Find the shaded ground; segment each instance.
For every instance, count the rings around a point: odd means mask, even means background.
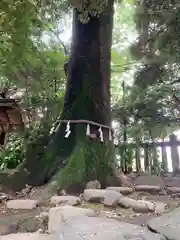
[[[7,233],[26,232],[33,232],[38,230],[39,229],[44,229],[44,225],[43,224],[38,217],[41,212],[46,211],[50,208],[44,207],[39,207],[35,209],[31,210],[14,210],[6,209],[6,207],[5,206],[1,206],[0,211],[0,235],[9,234]]]

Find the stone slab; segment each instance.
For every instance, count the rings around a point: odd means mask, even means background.
[[[120,222],[116,220],[98,217],[88,217],[84,216],[84,217],[73,218],[69,219],[64,223],[59,226],[59,236],[58,240],[153,240],[164,240],[166,239],[162,236],[151,232],[147,229],[139,226],[123,222]]]
[[[150,227],[148,228],[163,235],[167,238],[165,239],[175,240],[179,240],[180,238],[180,208],[178,208],[170,212],[159,217],[153,218],[147,222],[147,226]]]

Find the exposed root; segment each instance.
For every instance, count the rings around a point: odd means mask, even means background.
[[[112,170],[114,176],[116,177],[120,184],[120,186],[124,186],[132,188],[134,188],[134,184],[128,180],[128,179],[125,175],[122,170],[117,168],[115,163],[110,163],[110,166]]]

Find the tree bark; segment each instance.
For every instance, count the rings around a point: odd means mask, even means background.
[[[113,20],[113,6],[114,0],[109,0],[106,8],[103,14],[99,17],[92,17],[87,24],[82,24],[78,18],[78,12],[74,8],[73,25],[73,33],[71,55],[68,65],[66,90],[64,102],[64,108],[61,116],[61,120],[74,120],[83,119],[92,121],[109,126],[111,125],[110,102],[110,67]],[[112,145],[107,138],[108,134],[108,130],[102,128],[104,135],[104,141],[103,145],[99,140],[90,140],[86,135],[86,125],[82,124],[71,124],[71,135],[66,140],[65,136],[66,123],[61,123],[49,144],[43,149],[44,153],[42,154],[42,147],[39,156],[32,154],[37,151],[38,146],[32,146],[28,153],[27,158],[24,164],[11,182],[16,190],[22,186],[20,179],[17,186],[14,179],[26,176],[24,182],[33,185],[41,185],[49,181],[56,172],[60,170],[59,181],[59,186],[68,187],[73,183],[84,183],[90,180],[99,179],[104,186],[109,169],[109,161],[113,159]],[[91,133],[97,133],[99,128],[91,126]],[[64,170],[60,171],[64,166]]]

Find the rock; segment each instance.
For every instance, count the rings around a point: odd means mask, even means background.
[[[93,180],[95,181],[89,181],[86,185],[86,189],[101,189],[101,185],[99,181],[97,180]]]
[[[127,197],[124,197],[124,196],[120,198],[118,202],[118,203],[121,207],[128,208],[134,206],[136,204],[137,200]]]
[[[48,231],[50,233],[56,233],[58,230],[61,224],[68,219],[71,218],[79,216],[96,216],[96,214],[93,209],[80,208],[76,207],[69,206],[67,205],[68,206],[56,207],[52,208],[49,210],[49,214]]]
[[[32,187],[26,184],[25,188],[23,189],[22,189],[21,193],[25,196],[29,194],[31,191]]]
[[[146,185],[136,185],[135,188],[136,191],[143,191],[154,192],[158,192],[162,191],[161,187],[160,186]]]
[[[41,222],[38,218],[34,217],[30,217],[25,219],[22,221],[23,222],[19,224],[18,228],[18,232],[22,232],[20,233],[27,232],[36,232],[38,229],[43,227],[45,229]]]
[[[134,182],[135,185],[145,185],[154,186],[158,186],[162,188],[162,190],[165,186],[165,183],[162,177],[153,175],[153,176],[148,175],[146,176],[140,176],[135,179]]]
[[[17,234],[11,234],[4,236],[1,237],[0,240],[58,240],[56,236],[46,234],[32,233],[19,233]]]
[[[0,224],[0,235],[5,235],[13,232],[17,229],[19,222],[20,221],[15,222],[14,224],[14,222],[6,221],[1,219]]]
[[[150,211],[156,213],[158,215],[164,213],[166,204],[162,202],[153,202],[153,203],[148,201],[142,200],[138,200],[138,202],[146,204],[149,210]]]
[[[106,192],[105,197],[103,203],[105,206],[115,207],[120,199],[123,195],[120,193],[116,191],[110,190]]]
[[[57,195],[60,196],[67,196],[67,194],[65,190],[63,189],[59,189],[58,188],[57,193],[56,197]]]
[[[43,202],[48,200],[54,195],[53,191],[55,183],[56,182],[52,181],[51,182],[46,185],[45,185],[42,187],[33,188],[31,191],[30,195],[30,199],[34,200],[38,200],[39,202]]]
[[[180,238],[180,208],[178,208],[166,214],[163,214],[162,216],[154,218],[148,221],[147,224],[149,228],[150,229],[158,233],[160,233],[166,237],[166,239],[177,240],[179,240]]]
[[[165,210],[166,204],[162,202],[156,202],[155,205],[155,212],[157,215],[162,214],[166,211]]]
[[[41,212],[38,217],[37,215],[33,218],[35,219],[29,218],[25,221],[23,222],[22,226],[21,226],[24,231],[25,228],[26,232],[34,232],[36,232],[34,231],[41,233],[41,232],[46,233],[48,225],[49,215],[49,213],[47,212]],[[35,225],[35,227],[33,230],[33,225]],[[21,230],[20,230],[19,232],[25,232]],[[31,226],[32,230],[29,230]]]
[[[146,212],[153,212],[157,214],[158,215],[164,213],[165,209],[165,204],[162,202],[152,202],[154,203],[147,201],[143,200],[139,200],[136,202],[138,202],[133,208],[134,211],[143,213]],[[141,204],[138,204],[139,203]]]
[[[12,195],[6,194],[7,193],[0,192],[0,201],[2,202],[10,200],[14,200],[16,198]]]
[[[6,203],[7,208],[12,209],[33,209],[37,207],[38,203],[38,201],[34,200],[11,200],[7,201],[7,205]]]
[[[160,186],[146,185],[136,185],[135,188],[136,191],[141,191],[156,192],[160,192],[161,191],[161,187]]]
[[[131,240],[129,239],[136,240],[134,239],[141,240],[164,240],[166,239],[162,236],[151,232],[146,229],[139,226],[123,222],[120,222],[116,220],[99,217],[88,217],[84,216],[82,217],[72,218],[67,220],[67,221],[60,225],[59,226],[59,236],[58,240]]]
[[[155,212],[155,205],[156,207],[155,203],[150,202],[142,200],[138,200],[134,206],[133,205],[133,210],[136,212],[144,213],[151,212]]]
[[[106,193],[107,190],[103,189],[85,189],[83,193],[83,196],[84,200],[88,202],[88,201],[91,202],[102,202],[104,200]]]
[[[128,194],[133,192],[134,190],[132,188],[126,187],[107,187],[106,190],[113,190],[119,192],[123,194]]]
[[[40,219],[42,223],[46,224],[47,222],[48,224],[49,214],[48,212],[41,212],[39,216]]]
[[[127,197],[123,197],[125,196],[121,197],[119,201],[118,202],[119,205],[125,208],[129,208],[129,207],[133,208],[134,211],[143,213],[150,212],[154,212],[155,208],[155,207],[154,203],[153,203],[146,201],[141,200],[137,200]]]
[[[57,206],[63,204],[65,204],[73,206],[77,205],[81,202],[80,198],[74,196],[70,196],[66,195],[68,196],[54,196],[52,197],[50,202],[52,203],[50,204],[55,204]]]
[[[168,187],[166,188],[167,192],[168,193],[180,193],[180,187]]]
[[[165,190],[161,190],[158,194],[159,196],[163,196],[167,195],[167,191],[164,189]]]

